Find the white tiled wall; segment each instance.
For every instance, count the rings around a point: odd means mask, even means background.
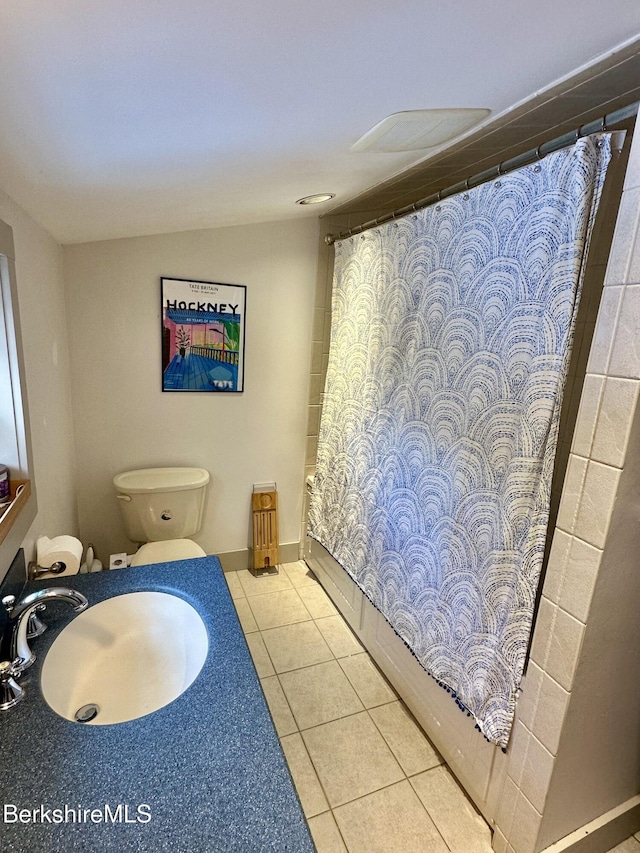
[[[509,853],[532,853],[579,827],[557,825],[539,836],[552,776],[560,756],[562,728],[570,702],[586,628],[594,615],[590,605],[602,560],[611,544],[608,538],[640,389],[640,134],[636,134],[632,147],[605,280],[605,287],[588,364],[559,512],[531,652],[531,661],[524,685],[510,756],[508,775],[494,837],[494,850]],[[598,773],[598,768],[589,768],[586,772]]]

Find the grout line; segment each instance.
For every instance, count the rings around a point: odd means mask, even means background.
[[[299,734],[301,730],[299,723],[293,710],[290,704],[285,690],[280,680],[280,674],[276,673],[276,677],[286,703],[297,730]]]

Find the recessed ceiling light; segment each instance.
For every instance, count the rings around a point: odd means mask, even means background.
[[[452,139],[490,115],[490,109],[436,109],[405,111],[390,115],[376,125],[351,146],[351,151],[365,151],[373,153],[398,152],[417,150],[434,147]]]
[[[310,195],[299,199],[294,203],[301,205],[317,204],[328,201],[335,197],[335,193],[322,193]]]

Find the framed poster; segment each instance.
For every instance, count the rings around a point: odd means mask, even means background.
[[[244,355],[246,286],[161,277],[162,351],[162,391],[242,392],[244,388]]]

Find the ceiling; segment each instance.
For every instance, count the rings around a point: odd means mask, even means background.
[[[0,186],[61,243],[67,243],[310,216],[341,207],[422,162],[443,160],[442,149],[404,153],[352,153],[349,148],[381,119],[398,111],[440,108],[489,108],[492,112],[481,131],[486,134],[506,116],[591,62],[601,61],[640,36],[640,4],[635,0],[564,0],[510,0],[322,0],[236,0],[235,4],[203,0],[104,0],[2,0],[0,7]],[[296,198],[318,192],[334,192],[337,198],[325,205],[303,208],[294,205]]]

